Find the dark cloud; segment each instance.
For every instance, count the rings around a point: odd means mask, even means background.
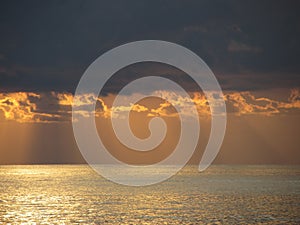
[[[207,1],[146,1],[140,0],[127,2],[121,1],[42,1],[29,1],[24,2],[14,1],[2,1],[0,9],[0,91],[66,91],[73,92],[83,72],[95,59],[106,51],[121,44],[133,41],[147,39],[157,39],[174,42],[189,48],[200,56],[212,69],[216,74],[221,84],[225,89],[246,90],[280,87],[292,87],[300,85],[300,65],[298,61],[300,57],[300,33],[299,14],[300,4],[296,1],[229,1],[225,2]],[[122,77],[117,80],[122,84],[131,79],[132,73],[124,72]],[[169,73],[169,77],[174,76],[176,80],[177,74]],[[112,83],[108,90],[115,89]]]
[[[243,52],[258,53],[262,51],[262,49],[258,47],[252,46],[250,46],[244,43],[237,42],[233,40],[229,43],[228,47],[228,51],[233,52]]]

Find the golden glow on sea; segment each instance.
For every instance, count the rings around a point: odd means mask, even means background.
[[[1,222],[5,224],[90,224],[94,225],[103,224],[219,224],[233,224],[237,223],[250,224],[298,223],[299,181],[299,167],[283,166],[212,166],[204,173],[198,173],[196,166],[189,166],[171,179],[159,184],[146,187],[130,187],[118,185],[108,181],[98,175],[86,165],[21,165],[17,166],[0,166],[0,214]]]

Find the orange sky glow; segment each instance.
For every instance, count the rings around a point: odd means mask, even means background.
[[[133,104],[112,107],[115,95],[100,96],[96,98],[89,94],[82,95],[75,99],[72,94],[54,92],[44,93],[22,92],[0,93],[0,139],[1,143],[0,156],[0,163],[50,163],[54,162],[61,163],[84,163],[73,136],[72,127],[72,103],[78,110],[74,111],[84,117],[95,116],[99,135],[105,144],[117,158],[128,163],[150,163],[157,162],[168,156],[172,151],[177,142],[180,129],[180,125],[177,111],[167,100],[172,100],[179,108],[181,113],[189,114],[189,108],[184,106],[185,99],[171,92],[161,90],[160,95],[163,99],[155,98],[147,98]],[[273,93],[255,92],[228,92],[224,94],[228,116],[226,135],[220,152],[214,163],[299,163],[300,155],[298,147],[300,145],[298,135],[299,129],[300,94],[299,89],[285,90],[285,95],[279,92],[277,96]],[[149,134],[148,125],[151,118],[159,116],[165,119],[168,129],[166,138],[159,147],[148,152],[137,152],[126,147],[118,141],[113,131],[110,118],[112,110],[116,119],[123,119],[123,113],[130,111],[130,123],[133,133],[140,138],[146,138]],[[191,92],[190,96],[198,111],[201,129],[199,143],[197,149],[190,163],[197,163],[200,159],[207,142],[210,130],[210,108],[204,94],[197,92]],[[97,107],[93,114],[85,110],[85,106],[90,105],[93,101],[97,101]]]

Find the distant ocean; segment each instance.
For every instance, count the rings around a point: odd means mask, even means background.
[[[106,180],[96,173],[86,165],[22,165],[18,166],[0,166],[0,224],[18,224],[22,223],[29,224],[176,224],[300,224],[300,166],[212,166],[204,172],[199,173],[196,166],[188,166],[172,178],[162,183],[145,187],[131,187],[119,185]]]

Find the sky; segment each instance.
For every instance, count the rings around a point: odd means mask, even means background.
[[[300,130],[300,38],[300,5],[298,1],[198,1],[194,0],[182,1],[146,1],[142,0],[132,1],[30,1],[1,1],[0,18],[0,164],[79,163],[85,162],[78,149],[73,135],[71,113],[76,86],[88,66],[103,53],[120,45],[139,40],[162,40],[172,42],[188,48],[202,58],[214,73],[223,91],[228,114],[227,129],[222,147],[214,163],[225,164],[300,164],[300,139],[298,138]],[[146,76],[161,76],[175,81],[187,91],[198,110],[201,127],[199,143],[190,163],[198,163],[207,143],[210,129],[211,115],[207,101],[201,90],[189,76],[179,69],[159,63],[139,63],[122,69],[111,77],[98,97],[83,95],[74,101],[80,108],[79,113],[84,117],[95,116],[99,135],[115,157],[129,163],[144,163],[148,164],[162,160],[170,154],[177,142],[180,129],[177,112],[168,102],[157,99],[147,99],[130,106],[112,107],[113,101],[123,87],[135,79]],[[161,116],[167,123],[169,132],[160,146],[148,152],[136,152],[124,146],[116,138],[111,127],[110,112],[115,112],[116,120],[122,120],[122,114],[131,109],[131,128],[138,137],[145,138],[150,134],[147,125],[151,118]],[[190,109],[181,107],[185,99],[174,96],[170,90],[159,90],[162,97],[175,100],[183,113],[188,114]],[[90,105],[92,101],[97,101],[97,110],[92,116],[84,111],[84,107]],[[129,97],[140,93],[127,93]]]

